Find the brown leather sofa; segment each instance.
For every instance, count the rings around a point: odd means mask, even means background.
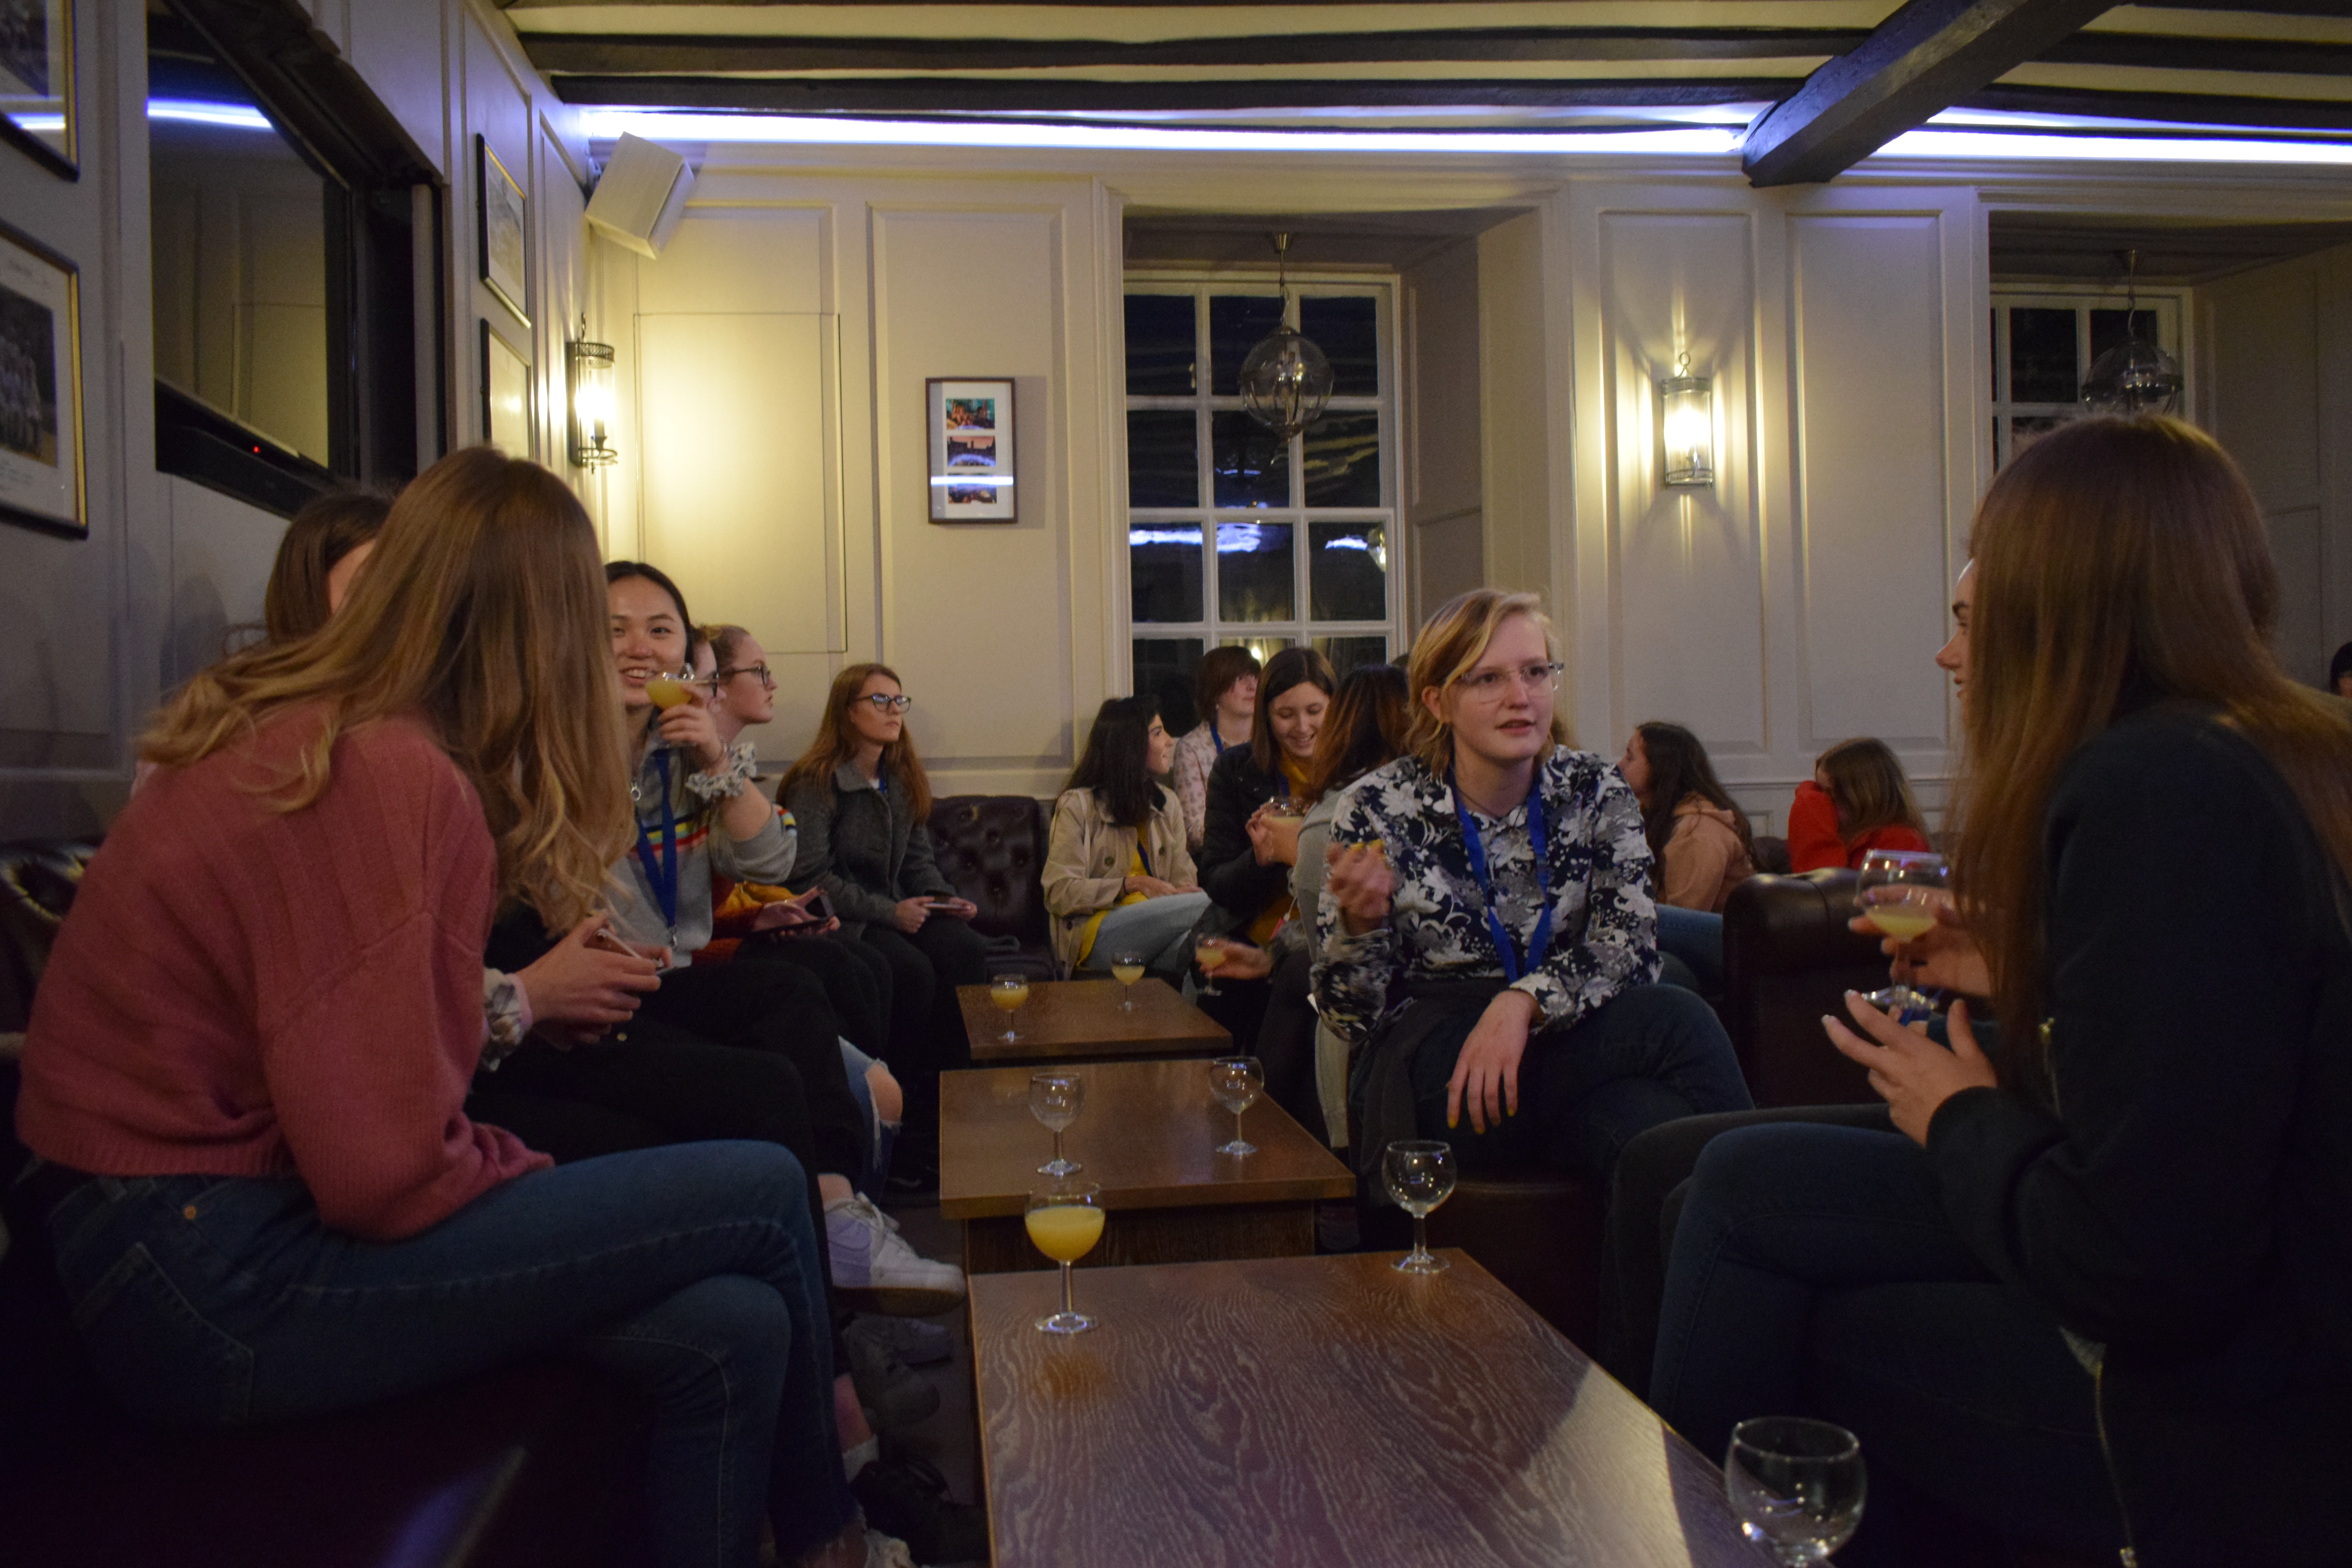
[[[1723,1018],[1751,1093],[1759,1107],[1876,1102],[1864,1070],[1831,1047],[1819,1023],[1823,1014],[1841,1014],[1844,990],[1872,991],[1888,984],[1888,968],[1876,938],[1856,934],[1846,926],[1853,914],[1855,872],[1843,868],[1785,876],[1759,875],[1735,888],[1725,909],[1725,980]]]
[[[928,823],[940,868],[959,894],[979,908],[971,926],[992,942],[991,975],[1019,974],[1039,981],[1057,978],[1041,883],[1049,826],[1045,805],[1030,796],[959,795],[936,799]]]
[[[29,1154],[13,1135],[18,1066],[0,1056],[0,1177],[9,1243],[0,1260],[0,1563],[47,1568],[614,1568],[643,1562],[644,1415],[629,1391],[586,1366],[551,1361],[525,1363],[422,1394],[325,1417],[233,1433],[159,1430],[135,1422],[110,1399],[80,1350],[42,1225],[13,1190]],[[21,1033],[49,946],[94,847],[83,844],[0,845],[0,1032]]]

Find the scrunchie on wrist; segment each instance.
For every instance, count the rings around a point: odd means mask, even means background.
[[[739,740],[730,746],[720,765],[688,775],[684,782],[687,790],[706,802],[735,797],[751,786],[758,770],[758,760],[751,742]]]

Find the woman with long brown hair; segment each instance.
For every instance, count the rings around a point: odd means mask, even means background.
[[[846,933],[878,949],[892,967],[894,998],[888,1062],[907,1091],[907,1117],[899,1148],[914,1160],[937,1159],[939,1073],[970,1064],[970,1047],[955,988],[988,983],[985,943],[968,923],[977,912],[939,869],[927,823],[933,795],[905,721],[911,701],[894,669],[875,662],[847,666],[834,679],[815,737],[786,774],[780,793],[798,828],[798,854],[790,879],[804,889],[813,883],[824,889]]]
[[[404,492],[342,613],[302,644],[239,653],[197,677],[169,703],[142,747],[161,770],[121,813],[58,936],[26,1038],[19,1130],[46,1163],[30,1181],[90,1356],[125,1405],[160,1422],[228,1426],[297,1417],[430,1387],[534,1352],[588,1356],[646,1387],[656,1413],[649,1479],[655,1542],[665,1563],[756,1563],[765,1519],[786,1560],[831,1566],[866,1561],[866,1535],[841,1473],[814,1240],[797,1163],[774,1144],[720,1142],[616,1155],[560,1169],[461,1108],[485,1036],[482,945],[498,906],[527,903],[564,937],[576,1000],[547,1010],[558,1025],[619,1016],[646,963],[592,949],[607,868],[628,841],[626,780],[593,527],[567,489],[548,472],[478,447],[445,459]]]
[[[2279,594],[2260,510],[2236,468],[2210,439],[2180,422],[2087,419],[2053,433],[2003,470],[1979,509],[1969,626],[1955,905],[1935,933],[1898,953],[1903,973],[1978,996],[2000,1024],[1998,1071],[1975,1044],[1971,1006],[1953,1007],[1948,1051],[1851,997],[1832,1043],[1869,1068],[1899,1133],[1783,1126],[1726,1132],[1702,1154],[1676,1237],[1651,1396],[1687,1437],[1720,1447],[1730,1423],[1751,1414],[1813,1413],[1852,1426],[1881,1475],[2015,1538],[2101,1553],[2129,1546],[2147,1568],[2230,1560],[2294,1565],[2342,1561],[2341,1492],[2352,1449],[2342,1416],[2352,1394],[2352,713],[2287,679],[2269,650]]]
[[[1892,748],[1877,738],[1861,737],[1840,742],[1817,757],[1814,778],[1799,784],[1790,808],[1788,841],[1791,869],[1796,872],[1839,868],[1859,869],[1865,856],[1873,850],[1927,852],[1933,848],[1910,783]]]

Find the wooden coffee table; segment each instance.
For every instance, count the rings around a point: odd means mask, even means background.
[[[1108,979],[1031,983],[1028,1001],[1017,1015],[1018,1041],[1005,1043],[1006,1016],[991,1003],[989,985],[960,985],[958,994],[976,1067],[1223,1055],[1233,1049],[1231,1035],[1159,978],[1145,978],[1133,986],[1134,1011],[1122,1011],[1118,982]]]
[[[1233,1136],[1234,1119],[1210,1098],[1207,1062],[1195,1059],[1094,1063],[1073,1068],[1087,1080],[1087,1103],[1064,1139],[1066,1154],[1085,1167],[1072,1181],[1099,1184],[1108,1215],[1104,1239],[1081,1267],[1311,1254],[1315,1201],[1351,1197],[1355,1182],[1348,1168],[1276,1103],[1263,1098],[1244,1113],[1244,1134],[1259,1152],[1241,1158],[1213,1152]],[[1026,1194],[1054,1183],[1035,1168],[1051,1157],[1051,1135],[1028,1111],[1029,1067],[953,1071],[941,1075],[940,1213],[965,1223],[965,1268],[969,1273],[1053,1267],[1027,1240],[1023,1216]]]
[[[1770,1560],[1741,1538],[1717,1468],[1465,1255],[1448,1248],[1451,1269],[1431,1279],[1396,1275],[1390,1253],[1097,1269],[1075,1281],[1075,1304],[1099,1326],[1075,1337],[1039,1333],[1033,1321],[1059,1304],[1055,1276],[1009,1273],[971,1279],[969,1298],[994,1568],[1151,1563],[1154,1568],[1223,1568],[1238,1562],[1314,1568],[1756,1568]]]

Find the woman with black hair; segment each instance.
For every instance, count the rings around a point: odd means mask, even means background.
[[[1617,768],[1641,804],[1645,832],[1654,860],[1657,904],[1719,914],[1732,889],[1755,872],[1750,831],[1745,816],[1717,777],[1703,743],[1685,727],[1659,721],[1641,723],[1630,738]]]
[[[1196,885],[1177,796],[1153,782],[1165,770],[1176,742],[1165,731],[1153,699],[1128,696],[1102,703],[1078,764],[1055,804],[1042,879],[1057,957],[1073,970],[1108,972],[1116,954],[1130,952],[1143,958],[1151,972],[1171,979],[1181,977],[1190,960],[1184,939],[1209,902]]]

